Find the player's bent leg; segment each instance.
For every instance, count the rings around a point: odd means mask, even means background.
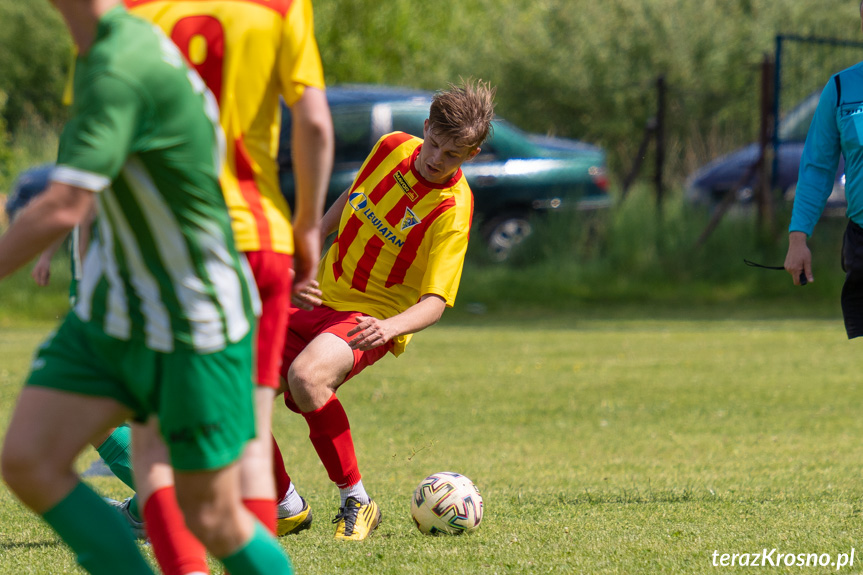
[[[27,387],[22,391],[6,436],[2,456],[3,478],[23,502],[43,517],[77,555],[79,564],[90,573],[97,575],[121,573],[144,575],[152,573],[120,516],[74,474],[72,464],[76,456],[85,446],[98,438],[98,434],[119,423],[131,415],[130,411],[115,400],[82,395],[39,387]]]
[[[84,447],[106,430],[120,423],[131,414],[130,410],[113,399],[89,396],[30,385],[22,390],[5,437],[2,456],[2,470],[4,479],[24,503],[38,513],[52,507],[70,492],[79,481],[73,470],[73,462]]]
[[[229,571],[239,574],[262,575],[266,574],[285,575],[293,572],[289,560],[275,539],[242,504],[239,464],[233,464],[220,469],[211,471],[175,471],[177,496],[190,528],[215,556],[221,560]]]
[[[381,520],[380,510],[376,503],[370,499],[362,484],[348,418],[338,398],[333,394],[324,406],[314,411],[303,414],[309,427],[310,433],[309,437],[327,471],[330,478],[339,487],[341,502],[339,512],[334,521],[336,528],[335,538],[343,540],[363,540],[377,527]]]
[[[304,414],[323,407],[351,371],[354,364],[354,354],[347,342],[332,333],[322,333],[313,339],[291,364],[287,376],[288,389],[294,403]]]
[[[354,369],[355,355],[345,340],[333,334],[324,333],[317,336],[295,359],[288,370],[288,382],[292,401],[301,411],[309,427],[309,436],[331,480],[339,487],[341,502],[339,512],[334,520],[336,524],[335,539],[348,540],[363,540],[377,527],[381,519],[380,509],[368,496],[363,488],[347,415],[334,392]]]

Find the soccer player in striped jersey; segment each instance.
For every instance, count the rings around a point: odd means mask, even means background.
[[[256,394],[257,436],[247,447],[241,460],[243,501],[272,531],[276,532],[276,503],[273,475],[259,473],[260,465],[272,466],[274,441],[270,432],[273,400],[279,381],[279,369],[288,317],[293,276],[285,271],[295,268],[294,286],[298,291],[314,280],[320,251],[320,221],[332,163],[333,143],[332,124],[324,91],[323,71],[314,32],[311,0],[214,0],[203,3],[189,0],[124,0],[130,12],[155,23],[175,42],[192,67],[196,69],[219,102],[221,123],[227,138],[227,157],[220,178],[230,214],[238,249],[247,255],[263,302],[257,337]],[[184,528],[181,515],[176,513],[169,468],[161,465],[162,474],[152,474],[136,486],[153,549],[166,575],[206,571],[206,555]],[[292,226],[290,209],[280,191],[276,159],[281,115],[280,96],[293,111],[294,171],[298,191]],[[120,428],[98,447],[114,470],[111,459],[128,460],[128,429]],[[147,442],[136,442],[135,461],[146,465],[164,457],[155,429],[149,431]],[[309,527],[312,512],[307,505],[295,515],[279,519],[278,532],[282,535]],[[122,513],[136,526],[143,526],[136,520],[134,499],[120,503]]]
[[[400,355],[413,334],[438,322],[445,308],[453,305],[461,276],[473,211],[473,197],[460,166],[477,155],[492,126],[494,89],[482,81],[467,81],[435,95],[424,128],[424,140],[398,131],[384,136],[369,154],[354,183],[323,216],[322,233],[339,232],[321,264],[317,285],[311,285],[293,299],[298,307],[291,312],[282,370],[286,406],[303,415],[310,429],[310,438],[332,481],[338,486],[341,498],[335,537],[344,540],[363,540],[377,527],[382,513],[363,487],[346,414],[335,392],[343,383],[388,353]],[[304,505],[293,485],[280,504],[280,511],[291,514]]]
[[[57,162],[50,187],[19,216],[0,239],[0,278],[9,275],[82,221],[96,202],[98,234],[88,250],[76,306],[38,351],[6,432],[2,455],[2,476],[19,498],[48,522],[74,551],[81,566],[92,574],[152,574],[123,519],[77,477],[73,469],[76,457],[93,437],[126,420],[156,421],[169,450],[179,500],[190,529],[233,574],[290,574],[293,568],[276,540],[241,503],[239,456],[255,432],[252,373],[255,316],[259,303],[247,264],[235,248],[228,212],[218,182],[223,141],[215,102],[198,75],[187,67],[177,47],[151,25],[128,14],[119,0],[54,0],[78,47],[71,116],[61,136]]]

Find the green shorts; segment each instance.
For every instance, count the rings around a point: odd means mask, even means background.
[[[172,465],[179,470],[191,471],[218,469],[237,460],[247,442],[255,433],[252,373],[253,361],[252,331],[241,341],[215,353],[201,354],[183,347],[169,354],[150,350],[142,342],[117,340],[107,335],[97,327],[84,323],[73,312],[68,314],[57,332],[49,337],[38,350],[26,384],[69,392],[115,399],[133,410],[136,420],[143,421],[153,413],[159,416],[161,432],[168,446]]]

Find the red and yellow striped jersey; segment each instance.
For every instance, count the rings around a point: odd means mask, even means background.
[[[314,32],[311,0],[125,0],[126,6],[132,13],[156,23],[175,42],[215,95],[220,107],[220,122],[226,135],[227,155],[220,179],[230,212],[236,242],[240,251],[272,251],[293,254],[293,237],[290,225],[290,210],[280,191],[276,159],[281,116],[279,96],[290,106],[300,98],[306,86],[324,89],[323,71]]]
[[[338,235],[321,264],[319,275],[324,305],[339,311],[356,311],[382,319],[394,316],[418,302],[422,295],[437,294],[451,307],[455,299],[462,271],[473,211],[473,197],[461,169],[445,184],[433,184],[422,177],[413,166],[423,141],[400,131],[382,137],[368,156],[348,193],[348,200],[340,218]],[[411,338],[407,335],[396,338],[393,353],[399,356]]]

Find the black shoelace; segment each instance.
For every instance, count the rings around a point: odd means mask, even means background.
[[[344,519],[345,523],[345,535],[348,536],[352,535],[356,522],[360,508],[360,506],[352,506],[348,507],[340,507],[338,513],[332,522],[336,525],[340,520]]]
[[[785,271],[784,266],[769,266],[761,264],[745,259],[744,258],[744,263],[749,266],[754,267],[771,270],[780,270]],[[804,271],[801,271],[799,278],[800,285],[806,285],[808,281]]]

